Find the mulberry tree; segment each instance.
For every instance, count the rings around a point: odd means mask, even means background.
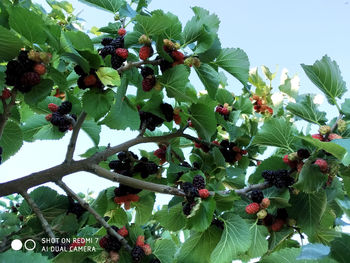
[[[350,134],[350,100],[342,98],[347,89],[337,63],[326,55],[312,64],[307,60],[300,68],[328,100],[329,106],[338,111],[338,117],[327,119],[326,113],[320,110],[313,94],[299,94],[296,80],[285,74],[283,84],[276,86],[273,81],[276,75],[263,65],[261,75],[256,68],[250,69],[248,55],[238,47],[223,47],[218,37],[219,17],[200,7],[192,7],[193,17],[183,25],[176,14],[148,9],[148,0],[83,0],[86,4],[113,13],[115,19],[103,27],[84,32],[71,4],[66,1],[46,0],[51,7],[49,12],[30,1],[15,1],[5,0],[0,2],[0,155],[2,164],[21,150],[22,143],[40,140],[59,140],[68,133],[71,138],[61,164],[0,184],[1,207],[0,222],[0,262],[100,262],[225,263],[233,260],[271,262],[348,262],[350,236],[342,230],[350,213],[350,172],[349,168]],[[94,197],[74,192],[64,181],[64,177],[83,171],[111,181],[111,186]],[[99,144],[102,126],[124,132],[139,131],[136,137],[116,145]],[[88,134],[95,146],[83,152],[75,152],[81,129]],[[155,207],[156,196],[171,195],[170,201],[161,207]],[[51,182],[56,184],[66,194],[61,194],[43,184]],[[232,86],[228,84],[227,75],[232,75],[238,82]],[[148,152],[146,144],[157,144],[157,150]],[[198,75],[201,85],[193,85],[193,75]],[[20,245],[31,239],[31,247]],[[1,174],[9,172],[0,167]],[[296,119],[303,125],[295,125]]]

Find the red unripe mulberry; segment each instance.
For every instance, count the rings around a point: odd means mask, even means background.
[[[256,214],[260,209],[260,205],[257,203],[250,203],[252,204],[248,204],[245,209],[246,213],[251,214]]]

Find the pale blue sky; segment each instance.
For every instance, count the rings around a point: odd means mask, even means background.
[[[171,12],[179,16],[180,20],[184,23],[193,16],[190,6],[200,6],[217,14],[221,20],[219,35],[223,47],[240,47],[247,53],[250,60],[251,67],[266,65],[273,71],[279,64],[278,83],[280,73],[282,68],[287,68],[291,76],[297,73],[301,80],[300,93],[318,92],[314,85],[309,81],[303,72],[300,63],[311,64],[316,60],[327,54],[339,63],[345,82],[350,83],[350,57],[349,53],[350,41],[349,33],[350,23],[350,6],[345,0],[292,0],[288,1],[272,0],[250,0],[230,1],[218,0],[214,1],[202,0],[183,0],[169,1],[153,0],[149,10],[158,9]],[[50,167],[63,161],[70,134],[69,132],[61,141],[39,141],[32,143],[25,143],[19,153],[0,166],[0,182],[21,177],[30,173]],[[113,21],[113,15],[107,12],[93,8],[75,0],[70,1],[76,9],[75,13],[82,11],[80,16],[86,20],[85,29],[89,29],[93,26],[101,27]],[[86,192],[87,188],[97,192],[113,184],[109,182],[85,173],[67,176],[64,180],[76,191]],[[122,133],[103,129],[100,145],[117,144],[135,135],[135,133],[126,132]],[[82,132],[79,137],[76,153],[81,154],[87,149],[93,146],[91,140]],[[232,81],[228,88],[239,95],[241,86],[237,81]],[[198,89],[202,89],[198,80],[194,77],[192,78]],[[47,6],[43,0],[34,0],[34,2]],[[323,109],[334,114],[327,106],[323,105]],[[147,146],[148,150],[152,149]]]

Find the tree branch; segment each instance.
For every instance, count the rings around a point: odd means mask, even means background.
[[[65,160],[64,162],[69,164],[72,161],[74,153],[79,132],[85,119],[87,115],[87,114],[84,110],[80,115],[75,124],[73,128],[73,130],[70,141],[68,147]]]
[[[139,67],[146,64],[157,65],[159,65],[161,63],[162,59],[158,59],[156,60],[149,60],[134,62],[130,62],[123,66],[117,69],[118,73],[120,74],[125,71],[131,68],[135,67]]]
[[[37,216],[43,228],[50,238],[56,239],[55,238],[55,236],[49,224],[45,218],[44,217],[40,209],[34,201],[26,191],[22,191],[24,192],[20,192],[20,193],[24,198]]]
[[[79,204],[83,207],[91,214],[92,214],[99,223],[114,237],[118,239],[121,244],[129,251],[133,250],[132,249],[129,245],[126,239],[125,239],[114,230],[89,204],[82,199],[61,180],[59,180],[55,183],[60,187],[70,196],[74,199],[79,202]]]
[[[272,186],[267,182],[264,182],[262,183],[250,185],[244,188],[240,189],[238,189],[234,190],[236,194],[246,196],[248,192],[255,190],[263,190]]]
[[[172,187],[165,185],[148,182],[119,174],[117,173],[111,172],[97,165],[91,165],[89,170],[88,171],[106,179],[126,185],[135,188],[147,190],[160,193],[181,196],[185,196],[184,192],[182,190]]]
[[[3,112],[0,116],[0,138],[1,138],[7,121],[11,113],[12,108],[15,104],[16,100],[17,90],[15,89],[14,88],[11,92],[11,99],[9,103],[7,105],[6,102],[3,98],[2,100],[3,108]]]

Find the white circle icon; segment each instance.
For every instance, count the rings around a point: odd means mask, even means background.
[[[16,251],[21,249],[23,244],[22,245],[22,241],[18,239],[16,239],[12,241],[11,243],[11,247],[13,250],[17,250]]]
[[[33,239],[29,239],[25,241],[24,246],[26,250],[31,251],[35,249],[36,245],[35,241]],[[28,246],[28,243],[32,243],[32,245],[30,246]]]

